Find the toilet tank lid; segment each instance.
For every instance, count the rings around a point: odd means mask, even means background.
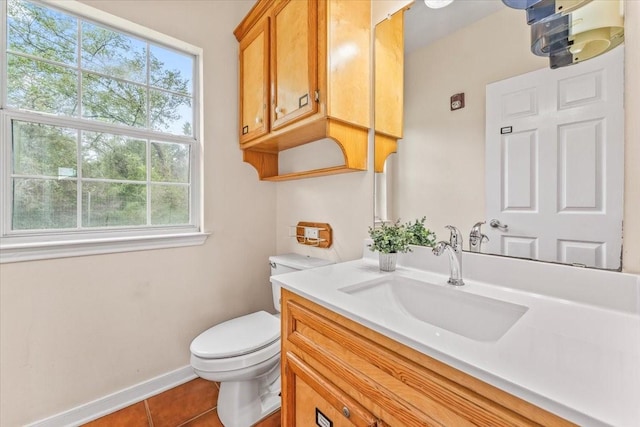
[[[324,266],[336,263],[329,260],[308,256],[306,256],[294,253],[288,253],[286,254],[270,256],[269,261],[280,265],[296,269],[301,270]]]
[[[264,311],[261,311],[235,318],[216,325],[203,332],[192,341],[190,348],[191,353],[201,358],[218,359],[244,355],[261,349],[278,340],[280,336],[280,319]]]

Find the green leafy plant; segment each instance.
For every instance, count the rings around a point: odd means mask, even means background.
[[[375,228],[369,227],[369,235],[373,241],[373,243],[369,245],[371,251],[377,251],[381,253],[403,253],[410,251],[409,244],[409,237],[405,224],[400,224],[399,220],[392,224],[383,223],[380,227]]]
[[[407,234],[407,238],[410,244],[414,245],[431,247],[435,246],[436,242],[436,234],[432,231],[425,227],[424,222],[425,224],[426,217],[422,217],[421,219],[417,219],[412,223],[410,222],[404,225]]]

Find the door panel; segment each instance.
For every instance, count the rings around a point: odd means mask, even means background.
[[[537,169],[538,162],[537,157],[537,133],[532,130],[505,136],[502,141],[502,151],[501,156],[503,160],[502,169],[504,174],[501,180],[502,188],[503,211],[535,211],[537,207],[538,188]]]
[[[559,101],[558,106],[560,110],[576,107],[590,103],[603,101],[603,70],[598,70],[562,80],[558,82]]]
[[[603,176],[602,171],[604,158],[603,145],[603,119],[565,125],[559,128],[559,162],[559,203],[558,210],[562,212],[592,211],[603,212]]]
[[[530,116],[537,116],[538,112],[537,91],[531,88],[521,90],[517,90],[503,95],[503,99],[501,107],[502,115],[503,120],[514,119]]]
[[[606,253],[606,243],[579,242],[563,240],[559,240],[558,245],[559,257],[561,262],[569,262],[587,265],[600,265],[605,262],[604,257]]]
[[[538,258],[538,239],[529,237],[508,235],[502,234],[500,237],[500,247],[502,248],[502,252],[512,257],[529,258],[535,259]]]

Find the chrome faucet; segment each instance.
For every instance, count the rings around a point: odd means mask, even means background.
[[[484,221],[480,222],[477,222],[472,228],[469,239],[469,250],[472,252],[481,252],[481,244],[484,242],[489,240],[488,236],[482,233],[481,226],[486,223]]]
[[[461,286],[465,284],[462,278],[462,236],[460,232],[456,227],[447,224],[446,228],[450,230],[450,242],[441,241],[436,244],[432,251],[436,256],[440,256],[445,252],[448,254],[450,262],[450,278],[448,279],[448,283],[455,286]]]

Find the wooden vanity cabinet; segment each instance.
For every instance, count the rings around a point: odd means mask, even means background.
[[[331,414],[333,425],[444,426],[469,426],[473,425],[494,426],[568,426],[574,424],[399,343],[293,293],[282,289],[282,421],[285,426],[301,426],[314,425],[315,410]],[[341,407],[347,407],[349,415],[356,413],[360,416],[351,419],[344,416]]]
[[[370,46],[371,28],[371,0],[259,0],[234,32],[239,44],[240,93],[239,106],[239,138],[244,160],[255,167],[261,179],[274,181],[332,174],[367,169],[368,130],[370,126],[371,60]],[[278,175],[278,155],[282,151],[319,140],[328,137],[338,144],[344,156],[344,164],[308,171]]]

